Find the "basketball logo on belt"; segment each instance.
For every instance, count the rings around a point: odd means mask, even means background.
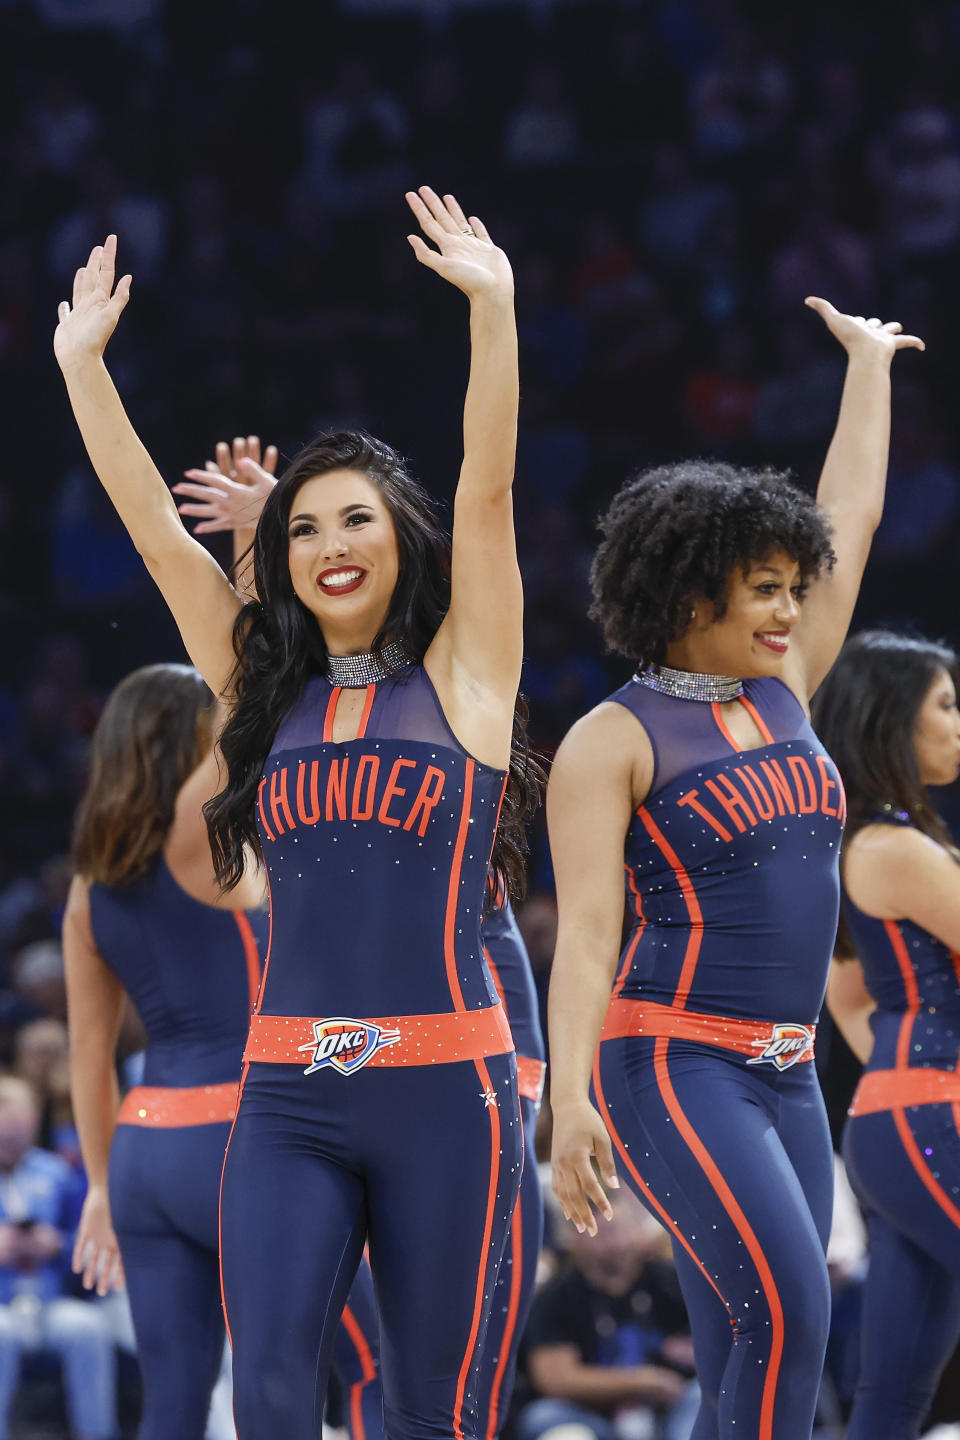
[[[306,1076],[330,1065],[341,1074],[348,1075],[362,1068],[379,1049],[396,1043],[401,1039],[399,1029],[387,1030],[371,1023],[351,1018],[337,1017],[314,1022],[315,1040],[298,1047],[299,1051],[313,1051],[312,1063],[303,1071]]]
[[[780,1071],[789,1068],[803,1058],[814,1042],[814,1031],[810,1028],[794,1023],[778,1023],[773,1026],[768,1040],[753,1042],[764,1045],[763,1053],[749,1059],[746,1063],[753,1065],[764,1063],[772,1064]]]

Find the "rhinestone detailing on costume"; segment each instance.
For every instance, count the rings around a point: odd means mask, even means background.
[[[656,668],[646,668],[639,671],[633,676],[634,681],[651,689],[674,698],[711,703],[725,703],[739,698],[744,692],[743,681],[738,678],[715,674],[683,671],[662,665]]]
[[[401,642],[390,642],[379,651],[347,655],[328,655],[327,677],[333,686],[347,688],[362,688],[383,680],[411,663],[411,659]]]

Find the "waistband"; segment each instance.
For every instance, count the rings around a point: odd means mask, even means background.
[[[518,1079],[518,1088],[520,1096],[539,1104],[542,1099],[546,1075],[546,1062],[532,1057],[518,1055],[516,1059]]]
[[[471,1060],[513,1051],[513,1040],[503,1006],[499,1004],[478,1010],[369,1019],[350,1017],[309,1018],[255,1014],[252,1019],[244,1058],[246,1062],[289,1063],[303,1065],[306,1075],[329,1066],[345,1076],[367,1066],[415,1066]]]
[[[866,1073],[861,1078],[847,1114],[852,1118],[882,1111],[935,1103],[960,1104],[960,1074],[953,1070],[944,1070],[926,1066],[912,1068],[880,1070]]]
[[[116,1123],[155,1128],[172,1128],[232,1122],[236,1114],[238,1098],[238,1080],[221,1084],[195,1087],[135,1087],[124,1097]]]
[[[816,1026],[789,1022],[769,1022],[692,1012],[654,1002],[620,997],[611,1001],[600,1037],[601,1042],[612,1039],[650,1036],[693,1041],[736,1052],[750,1057],[749,1064],[769,1063],[781,1071],[795,1064],[813,1060]]]

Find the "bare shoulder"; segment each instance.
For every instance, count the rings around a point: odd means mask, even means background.
[[[575,786],[579,783],[629,785],[633,804],[640,804],[649,791],[654,771],[654,752],[645,728],[626,707],[615,702],[604,701],[577,721],[562,741],[553,764],[550,783],[554,791],[560,786]]]
[[[865,826],[855,835],[844,851],[844,883],[851,900],[866,913],[878,918],[895,919],[909,914],[917,888],[939,878],[947,878],[955,884],[958,878],[958,867],[948,851],[936,841],[912,826],[878,823]]]
[[[82,933],[91,934],[89,890],[88,884],[78,875],[74,875],[69,887],[64,912],[64,927],[68,926]]]

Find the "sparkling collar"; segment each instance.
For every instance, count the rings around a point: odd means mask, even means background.
[[[358,654],[340,655],[328,654],[326,675],[333,687],[360,688],[382,681],[411,663],[411,658],[401,642],[390,642],[377,651]]]
[[[711,703],[726,703],[742,696],[744,692],[743,680],[716,674],[685,671],[661,665],[641,669],[633,677],[634,681],[655,691],[673,698]]]

